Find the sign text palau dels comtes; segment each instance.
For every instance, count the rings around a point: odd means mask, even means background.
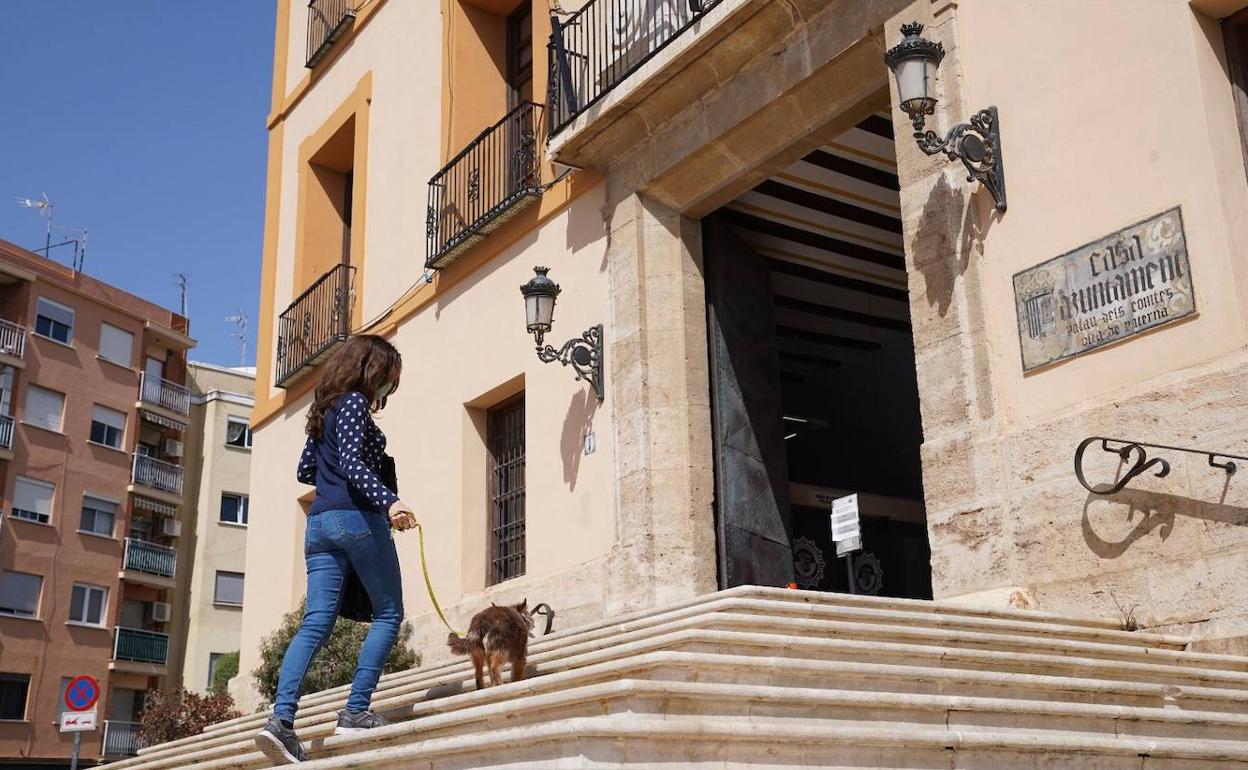
[[[1024,372],[1072,357],[1195,313],[1195,300],[1180,207],[1176,207],[1017,274],[1013,279]]]

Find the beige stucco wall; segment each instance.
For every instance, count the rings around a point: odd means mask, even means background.
[[[252,451],[226,445],[228,417],[250,418],[254,377],[224,368],[192,363],[188,367],[188,385],[193,391],[190,429],[187,435],[188,507],[184,521],[183,549],[192,557],[182,588],[180,613],[186,629],[180,676],[185,688],[202,693],[208,690],[209,654],[238,651],[242,614],[241,608],[214,604],[215,576],[217,570],[246,573],[247,528],[219,521],[222,492],[249,494]]]
[[[402,324],[392,339],[405,357],[401,389],[377,417],[399,466],[401,496],[415,509],[425,528],[430,571],[440,600],[460,627],[488,601],[543,600],[560,608],[560,621],[600,614],[602,562],[616,538],[611,401],[601,408],[587,384],[575,381],[572,369],[540,363],[525,327],[520,287],[540,263],[563,288],[549,342],[556,345],[609,318],[605,256],[607,241],[601,187],[588,192],[450,288]],[[298,147],[371,71],[373,93],[369,115],[367,208],[363,275],[357,279],[363,320],[371,319],[421,278],[424,263],[427,181],[440,167],[440,99],[439,61],[441,17],[436,3],[387,2],[285,120],[276,273],[277,314],[302,287],[294,286]],[[252,521],[248,531],[247,595],[242,624],[240,677],[230,688],[244,708],[255,702],[247,674],[257,665],[259,642],[304,595],[305,577],[302,548],[304,518],[299,499],[312,491],[294,480],[295,465],[304,442],[303,423],[309,395],[256,430],[253,453]],[[522,388],[525,392],[527,576],[486,590],[487,459],[477,411]],[[407,613],[416,627],[415,647],[430,656],[443,653],[446,631],[434,616],[421,575],[416,535],[397,536]],[[302,55],[302,28],[291,40],[292,60]],[[585,432],[594,433],[594,452],[582,452]],[[297,6],[291,29],[304,22]]]
[[[918,17],[951,53],[940,70],[944,101],[935,118],[938,132],[991,103],[1000,109],[1009,211],[999,218],[957,166],[924,157],[908,139],[897,142],[924,426],[924,474],[936,593],[1002,602],[1017,588],[1031,605],[1054,611],[1116,613],[1116,603],[1139,606],[1135,616],[1146,625],[1174,624],[1210,637],[1243,634],[1247,609],[1240,590],[1248,565],[1242,513],[1248,490],[1238,476],[1229,480],[1198,456],[1168,455],[1176,467],[1167,479],[1137,479],[1126,492],[1106,498],[1091,495],[1077,483],[1070,464],[1077,442],[1092,434],[1242,453],[1248,446],[1243,414],[1245,262],[1248,200],[1237,126],[1217,26],[1180,0],[1137,3],[1126,13],[1121,6],[1054,0],[1023,5],[982,2],[918,2],[892,20],[888,39],[895,43],[897,24]],[[1032,373],[1022,373],[1011,275],[1175,205],[1182,206],[1198,312],[1195,317]],[[1110,480],[1116,467],[1093,457],[1093,479]]]

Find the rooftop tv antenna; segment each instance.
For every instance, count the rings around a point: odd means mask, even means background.
[[[188,318],[188,307],[187,300],[188,296],[189,278],[185,273],[174,273],[175,284],[179,287],[181,300],[180,309],[180,313],[183,318]]]
[[[236,331],[231,332],[230,336],[238,338],[240,342],[240,366],[246,366],[248,331],[248,317],[246,313],[240,310],[238,313],[228,316],[224,320],[228,323],[233,323],[236,327]]]
[[[27,197],[24,198],[20,197],[16,199],[20,206],[37,210],[40,216],[46,216],[47,220],[45,247],[45,257],[51,246],[51,239],[53,224],[54,205],[50,200],[45,191],[42,195],[42,200],[38,200]]]
[[[44,191],[41,199],[34,199],[27,197],[20,197],[16,199],[20,206],[37,210],[40,216],[45,216],[47,220],[45,239],[45,246],[36,252],[42,251],[45,257],[50,258],[50,250],[54,247],[68,245],[72,243],[74,247],[74,254],[72,266],[76,272],[82,272],[85,261],[85,254],[88,242],[88,228],[80,228],[54,225],[53,219],[55,206]],[[51,243],[54,228],[69,233],[66,240],[56,244]]]

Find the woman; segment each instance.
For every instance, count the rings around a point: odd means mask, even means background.
[[[346,708],[339,713],[336,734],[384,726],[387,722],[368,709],[372,696],[403,619],[400,570],[391,529],[407,530],[416,524],[412,512],[379,477],[387,441],[370,414],[383,408],[400,383],[401,357],[397,350],[380,336],[364,335],[350,337],[326,364],[306,420],[307,441],[297,469],[297,480],[317,487],[307,519],[305,549],[308,578],[306,609],[303,621],[287,649],[280,672],[273,714],[255,741],[264,754],[277,763],[301,762],[307,757],[292,728],[303,678],[316,654],[329,637],[341,606],[344,584],[353,571],[365,589],[373,609],[373,621],[363,644]]]

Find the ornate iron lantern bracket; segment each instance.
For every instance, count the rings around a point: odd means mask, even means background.
[[[1209,466],[1223,470],[1228,478],[1236,473],[1238,468],[1235,460],[1248,461],[1247,457],[1209,451],[1094,436],[1082,440],[1075,451],[1074,466],[1076,477],[1084,488],[1095,495],[1111,495],[1123,490],[1132,479],[1154,468],[1158,469],[1154,475],[1160,478],[1168,475],[1171,468],[1169,461],[1159,457],[1149,460],[1146,448],[1205,455]],[[1083,458],[1087,448],[1099,441],[1102,451],[1119,455],[1122,461],[1130,464],[1119,479],[1111,484],[1094,486],[1088,482],[1083,470]]]
[[[945,154],[950,160],[960,160],[968,172],[967,181],[980,181],[993,197],[998,211],[1006,211],[1006,194],[1002,159],[1000,153],[1000,139],[998,114],[995,106],[991,106],[974,114],[969,123],[961,123],[953,127],[944,140],[930,130],[923,132],[924,116],[920,114],[914,116],[915,138],[920,149],[928,155]]]
[[[581,337],[568,340],[558,350],[550,345],[543,345],[543,336],[541,332],[534,332],[538,358],[544,363],[559,362],[564,366],[571,366],[576,374],[576,379],[588,382],[593,389],[599,402],[604,399],[604,389],[602,363],[603,359],[603,326],[599,324],[584,331]]]

